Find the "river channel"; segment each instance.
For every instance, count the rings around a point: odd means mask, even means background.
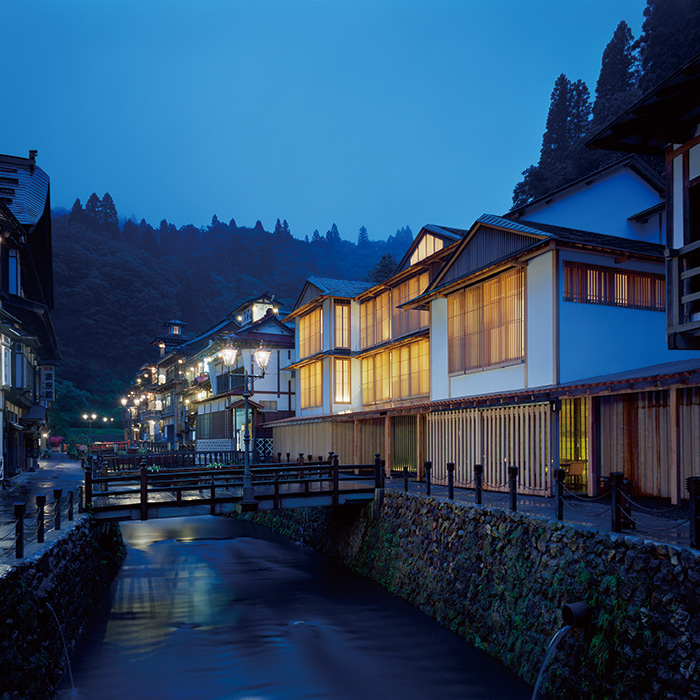
[[[375,583],[342,569],[309,549],[248,522],[206,516],[123,524],[123,533],[128,545],[128,556],[104,606],[86,630],[71,660],[75,692],[66,673],[57,697],[96,700],[336,700],[452,700],[526,700],[533,691],[506,668]]]

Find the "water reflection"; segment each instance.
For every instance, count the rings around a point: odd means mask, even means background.
[[[207,517],[124,524],[123,531],[129,545],[128,556],[103,610],[88,630],[73,658],[74,681],[82,697],[92,700],[142,700],[183,699],[260,700],[308,698],[349,700],[381,698],[485,700],[529,698],[529,688],[494,660],[472,648],[433,621],[373,583],[337,567],[307,549],[249,523]],[[58,697],[71,697],[68,683]]]

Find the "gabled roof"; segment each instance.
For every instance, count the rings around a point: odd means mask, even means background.
[[[414,302],[426,302],[436,291],[467,277],[517,258],[525,253],[554,242],[569,246],[592,248],[598,251],[628,254],[658,260],[663,260],[663,246],[656,244],[559,226],[528,221],[527,224],[506,217],[484,214],[477,220],[455,249],[450,258],[423,294],[405,304],[412,307],[421,305]]]
[[[346,299],[351,299],[376,285],[369,282],[354,280],[343,280],[311,276],[305,283],[291,313],[285,317],[285,321],[293,319],[299,310],[314,301],[330,297],[334,297]]]
[[[693,137],[696,125],[700,122],[700,53],[645,95],[617,118],[586,142],[587,147],[645,154],[663,155],[666,146],[671,143],[685,143]]]
[[[323,278],[314,276],[307,279],[307,283],[314,285],[325,295],[351,298],[373,286],[373,283],[355,280],[343,280],[328,278]]]
[[[599,179],[609,175],[617,170],[629,169],[636,173],[660,194],[665,194],[665,184],[662,178],[637,155],[628,155],[582,177],[554,190],[523,205],[511,209],[505,216],[523,216],[526,212],[543,204],[548,204],[553,200],[565,197],[583,185],[587,186]]]

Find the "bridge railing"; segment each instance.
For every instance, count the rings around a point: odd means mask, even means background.
[[[244,468],[237,466],[226,466],[214,468],[197,467],[181,470],[172,469],[154,470],[143,464],[138,470],[96,474],[89,467],[85,469],[85,485],[84,490],[86,507],[94,513],[103,513],[138,507],[141,519],[147,519],[149,506],[173,507],[209,504],[211,514],[217,513],[217,506],[241,501],[244,482]],[[384,475],[378,455],[373,464],[359,465],[339,465],[336,456],[331,462],[271,464],[251,465],[251,480],[256,500],[273,500],[273,507],[280,507],[283,498],[302,498],[319,494],[330,495],[332,505],[338,504],[342,494],[355,493],[370,493],[383,486]]]

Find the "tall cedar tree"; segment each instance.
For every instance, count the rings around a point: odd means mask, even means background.
[[[120,233],[117,209],[110,194],[106,192],[103,197],[100,204],[101,221],[106,231],[115,239],[119,239]]]
[[[639,59],[632,33],[627,23],[621,20],[603,53],[600,72],[596,86],[591,132],[600,130],[632,104],[638,96],[639,70]]]
[[[516,185],[513,195],[513,206],[520,206],[557,188],[579,175],[577,171],[578,161],[584,158],[583,138],[586,133],[590,119],[591,108],[588,88],[582,80],[571,82],[564,74],[560,74],[556,80],[551,96],[545,131],[538,165],[527,168],[523,173],[524,179]]]
[[[696,0],[647,0],[647,5],[644,11],[645,20],[642,26],[642,31],[639,42],[641,49],[641,67],[642,73],[640,84],[642,94],[652,89],[669,75],[696,55],[700,49],[700,2]]]

